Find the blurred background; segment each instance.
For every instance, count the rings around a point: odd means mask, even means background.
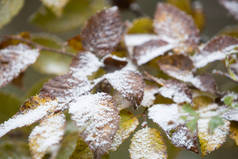
[[[110,5],[110,2],[105,0],[71,0],[64,10],[64,15],[61,17],[54,16],[49,10],[42,6],[41,0],[25,0],[24,5],[19,14],[13,18],[11,22],[0,29],[0,40],[6,35],[15,34],[26,31],[35,34],[35,40],[37,40],[41,43],[48,43],[51,47],[59,48],[60,43],[80,33],[80,27],[84,24],[85,20],[98,10]],[[27,97],[34,95],[39,91],[45,81],[57,74],[61,74],[67,71],[68,66],[70,62],[70,58],[66,58],[46,51],[35,64],[25,72],[24,77],[16,82],[18,84],[12,84],[0,89],[0,121],[2,122],[16,113],[19,107]],[[219,4],[217,0],[200,0],[202,5],[205,18],[205,24],[201,34],[204,40],[208,39],[218,33],[225,28],[235,26],[238,22]],[[30,158],[29,150],[27,144],[27,136],[32,128],[32,127],[20,129],[11,133],[0,140],[0,159],[26,159]],[[238,148],[232,140],[228,139],[228,142],[222,146],[222,148],[214,152],[210,155],[203,158],[207,159],[238,159]],[[58,159],[67,159],[67,156],[72,152],[75,145],[75,129],[72,123],[69,123],[67,127],[67,131]],[[199,159],[203,157],[188,151],[176,149],[170,145],[169,152],[169,158],[184,159]],[[158,0],[137,0],[138,5],[140,8],[142,13],[152,18]],[[129,144],[129,139],[120,148],[118,152],[111,153],[109,158],[116,159],[123,159],[129,158],[128,148]],[[137,16],[129,10],[121,10],[122,14],[123,20],[133,20]],[[221,84],[229,88],[234,82],[224,80]],[[43,37],[48,37],[53,40],[48,41]],[[120,3],[120,0],[115,0],[115,2]]]

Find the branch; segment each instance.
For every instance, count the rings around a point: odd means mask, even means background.
[[[6,36],[6,38],[11,39],[20,40],[18,41],[24,42],[30,45],[31,45],[36,48],[40,50],[41,51],[45,51],[54,52],[59,54],[66,55],[72,57],[77,57],[73,54],[62,50],[56,49],[55,49],[47,47],[44,46],[39,44],[27,39],[23,38],[19,36]]]

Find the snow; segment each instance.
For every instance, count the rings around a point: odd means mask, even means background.
[[[41,119],[45,116],[48,115],[49,111],[54,110],[57,105],[58,104],[56,100],[48,102],[47,102],[36,107],[36,108],[23,111],[23,112],[18,113],[11,118],[0,125],[0,137],[1,137],[10,131],[17,128],[29,125]]]
[[[148,109],[148,118],[151,119],[161,127],[164,131],[168,131],[172,129],[177,127],[178,125],[183,124],[184,124],[184,121],[181,119],[180,118],[179,110],[178,109],[178,105],[176,104],[172,104],[168,105],[164,104],[157,104]]]
[[[96,93],[98,94],[94,94],[84,95],[78,98],[77,99],[76,101],[71,103],[69,108],[69,112],[71,115],[72,121],[73,119],[76,123],[77,127],[78,127],[82,137],[84,138],[85,142],[89,144],[89,147],[93,150],[99,150],[103,152],[107,152],[107,151],[110,147],[111,146],[112,138],[115,134],[117,130],[119,122],[119,118],[118,112],[114,105],[113,105],[111,96],[108,95],[104,93]]]
[[[144,94],[143,99],[141,103],[142,106],[147,107],[151,106],[154,102],[155,98],[155,93],[156,95],[159,91],[159,88],[155,86],[146,85],[144,89]]]
[[[29,145],[34,159],[41,159],[47,151],[54,152],[55,150],[55,146],[58,147],[60,142],[63,137],[64,133],[65,122],[65,118],[64,114],[58,114],[50,116],[49,116],[42,120],[39,125],[34,128],[29,137]]]
[[[37,49],[32,49],[27,46],[28,45],[22,44],[21,44],[14,46],[10,46],[4,49],[0,50],[0,58],[1,56],[0,63],[0,86],[4,86],[5,85],[16,77],[30,65],[34,63],[38,57],[39,55],[39,50]],[[6,60],[7,62],[7,64],[1,64],[1,60]]]

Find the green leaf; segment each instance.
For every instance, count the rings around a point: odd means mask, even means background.
[[[224,122],[222,118],[218,116],[215,116],[211,118],[208,124],[209,130],[208,130],[211,135],[217,127],[224,125]]]
[[[198,117],[199,115],[196,111],[195,113],[195,109],[194,111],[192,107],[190,104],[184,104],[182,108],[184,112],[185,112],[194,117]]]
[[[186,125],[191,131],[195,131],[197,127],[197,124],[198,118],[194,118],[194,119],[189,121],[189,122],[186,123]]]
[[[136,19],[132,22],[132,26],[128,29],[128,34],[132,34],[147,33],[153,33],[153,21],[152,19],[147,17],[145,17]]]
[[[61,17],[58,17],[52,13],[49,9],[42,6],[39,9],[31,18],[31,22],[36,25],[42,27],[42,28],[51,32],[63,32],[78,28],[91,16],[97,11],[103,8],[107,5],[105,0],[71,0],[66,6],[63,13]]]
[[[21,103],[19,99],[11,95],[7,94],[0,93],[0,102],[1,100],[0,107],[1,111],[0,112],[0,123],[1,123],[6,120],[17,112],[19,108]]]
[[[231,96],[226,96],[224,99],[224,101],[225,105],[230,106],[232,106],[233,101],[233,97]]]
[[[63,74],[67,72],[70,64],[71,62],[71,57],[52,52],[46,51],[41,51],[40,55],[37,61],[33,64],[33,68],[42,73],[50,74],[54,74],[58,75]],[[63,43],[64,42],[60,39],[58,37],[47,34],[34,34],[36,35],[32,35],[32,40],[37,43],[50,48],[58,49],[62,49]]]
[[[20,11],[24,4],[24,0],[0,0],[0,28],[1,28],[12,20],[13,17],[16,16],[19,11]]]

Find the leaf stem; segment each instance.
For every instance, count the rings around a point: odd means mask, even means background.
[[[55,49],[47,47],[44,46],[34,42],[31,40],[23,38],[19,36],[6,36],[6,38],[11,39],[20,40],[18,41],[24,42],[30,45],[31,45],[36,48],[40,50],[41,51],[47,51],[54,52],[59,54],[66,55],[72,57],[76,57],[74,54],[67,52],[63,50]]]
[[[165,82],[164,80],[159,78],[155,77],[147,72],[145,70],[144,72],[145,78],[148,78],[146,79],[151,80],[162,86],[164,86]]]

